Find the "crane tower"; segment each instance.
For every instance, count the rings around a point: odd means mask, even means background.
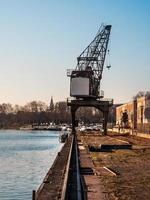
[[[105,135],[107,131],[107,123],[109,108],[112,104],[112,101],[101,100],[100,91],[100,82],[102,78],[102,74],[104,66],[107,49],[110,35],[111,27],[111,25],[102,25],[98,31],[98,32],[93,40],[86,48],[77,59],[77,65],[75,69],[76,70],[69,70],[68,69],[67,74],[70,78],[70,96],[75,98],[72,100],[68,100],[67,102],[68,106],[71,106],[72,122],[72,132],[75,133],[76,120],[75,119],[75,113],[78,108],[82,106],[95,107],[102,111],[104,116],[104,124],[103,122],[104,131]]]

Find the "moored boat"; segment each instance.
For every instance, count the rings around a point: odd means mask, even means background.
[[[65,142],[68,137],[68,133],[65,131],[66,132],[61,132],[59,136],[59,142],[61,143],[65,143]]]

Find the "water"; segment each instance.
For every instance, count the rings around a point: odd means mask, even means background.
[[[54,131],[16,131],[12,130],[2,131],[1,129],[0,134],[0,200],[32,200],[32,190],[37,190],[48,170],[52,164],[56,156],[58,151],[61,149],[62,145],[58,141],[59,133]]]

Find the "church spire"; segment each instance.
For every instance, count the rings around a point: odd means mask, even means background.
[[[54,110],[54,106],[53,97],[51,95],[50,107],[49,105],[49,109],[52,113]]]

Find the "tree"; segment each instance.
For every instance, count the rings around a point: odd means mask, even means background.
[[[13,109],[14,113],[18,113],[20,110],[21,109],[19,105],[16,104]]]
[[[11,104],[9,103],[4,103],[0,105],[0,113],[7,113],[5,114],[13,112],[13,108]]]
[[[150,91],[139,91],[134,97],[133,95],[133,99],[136,100],[138,98],[146,96],[144,97],[149,98],[150,98]]]
[[[126,128],[128,127],[128,115],[127,111],[124,111],[122,114],[121,122],[123,123],[125,129]]]

